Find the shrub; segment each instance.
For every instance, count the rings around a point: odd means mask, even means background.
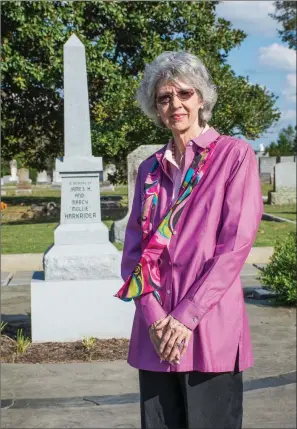
[[[265,288],[274,292],[277,294],[277,300],[283,303],[291,305],[292,304],[296,304],[296,241],[296,235],[293,231],[284,236],[282,240],[276,242],[274,253],[265,269],[261,272],[260,277],[261,282],[265,287]]]

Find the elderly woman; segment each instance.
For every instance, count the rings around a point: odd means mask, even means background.
[[[126,301],[135,300],[136,309],[131,338],[128,363],[139,370],[142,428],[241,428],[243,388],[242,371],[253,365],[251,341],[240,276],[240,272],[252,246],[261,218],[263,208],[257,164],[253,149],[248,143],[240,139],[222,135],[208,125],[216,99],[216,90],[205,67],[197,57],[186,52],[164,52],[146,67],[137,95],[138,102],[144,113],[155,121],[156,125],[170,129],[173,136],[166,145],[142,163],[139,168],[132,210],[127,227],[122,262],[122,276],[125,282],[116,296]]]

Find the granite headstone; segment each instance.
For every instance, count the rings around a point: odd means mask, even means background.
[[[261,181],[271,183],[273,179],[273,169],[277,162],[277,157],[265,157],[265,156],[259,158],[259,172]]]
[[[128,184],[128,212],[125,218],[115,222],[112,226],[112,234],[114,241],[123,243],[125,239],[125,233],[132,206],[134,196],[137,174],[139,166],[143,161],[152,155],[157,151],[164,145],[142,145],[129,154],[127,158]]]
[[[20,168],[18,171],[18,182],[16,186],[16,194],[27,195],[25,194],[30,194],[32,193],[32,189],[31,182],[29,175],[29,170],[25,168]]]
[[[274,187],[273,191],[269,193],[269,203],[277,205],[292,204],[296,204],[296,162],[285,162],[276,164],[274,168]]]

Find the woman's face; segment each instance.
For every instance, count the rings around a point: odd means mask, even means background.
[[[177,83],[173,82],[169,82],[158,87],[156,94],[156,106],[161,119],[166,126],[175,133],[182,133],[188,131],[192,131],[194,132],[199,129],[198,116],[199,110],[203,107],[203,102],[195,90],[195,89],[179,80]]]

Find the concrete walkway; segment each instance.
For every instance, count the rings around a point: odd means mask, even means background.
[[[140,428],[139,409],[139,396],[137,372],[124,361],[83,364],[43,364],[39,365],[1,364],[1,373],[3,406],[11,407],[1,411],[1,428],[59,428],[63,427],[80,428]],[[276,308],[251,304],[247,304],[254,348],[255,366],[244,372],[244,419],[243,428],[296,428],[296,363],[295,310]]]
[[[1,364],[1,395],[2,401],[1,428],[136,428],[140,428],[138,377],[137,372],[124,361],[69,364],[39,364],[35,365]],[[264,301],[246,300],[255,358],[255,366],[244,372],[244,417],[243,428],[296,428],[296,310],[270,306]],[[9,283],[8,287],[2,287],[1,314],[9,319],[25,318],[30,310],[30,287],[27,279],[27,284],[19,285]],[[241,275],[244,288],[250,288],[260,283],[257,279],[258,269],[246,263]],[[24,272],[14,278],[16,284],[18,277],[24,284],[30,273]]]

